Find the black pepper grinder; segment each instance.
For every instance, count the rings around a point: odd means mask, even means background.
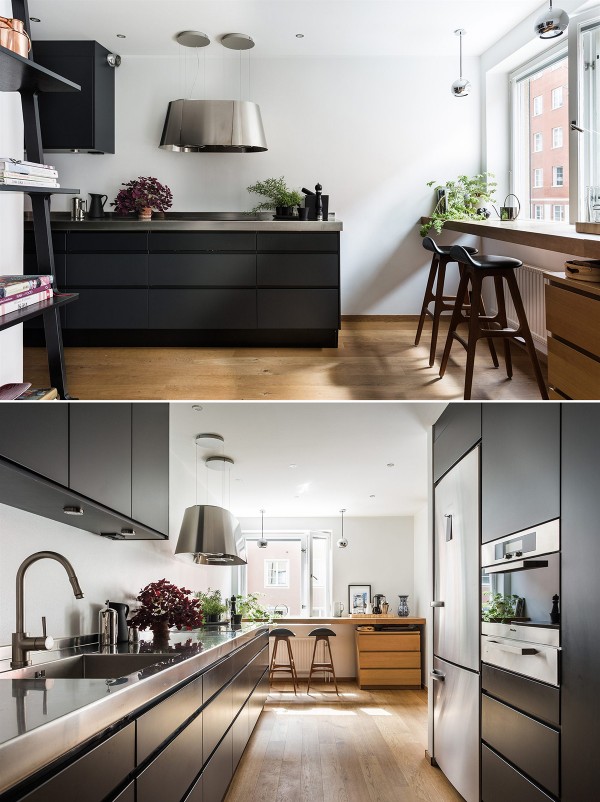
[[[236,598],[234,594],[230,599],[230,613],[232,617],[236,615],[237,613],[236,602]]]
[[[555,594],[552,598],[553,603],[551,613],[550,611],[551,624],[560,624],[559,600],[559,596]]]
[[[323,214],[322,191],[322,186],[319,182],[315,186],[315,212],[317,221],[323,221]]]

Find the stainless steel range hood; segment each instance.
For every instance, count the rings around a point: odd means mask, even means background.
[[[169,103],[160,145],[164,149],[179,152],[223,152],[242,153],[267,151],[267,146],[259,106],[253,102],[228,100],[189,100],[179,99]]]
[[[198,564],[229,565],[246,565],[240,525],[236,518],[227,510],[221,507],[210,505],[195,505],[185,510],[175,553],[192,555],[193,561]]]

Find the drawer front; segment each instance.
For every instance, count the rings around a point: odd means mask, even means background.
[[[148,329],[148,289],[85,289],[79,291],[79,300],[67,307],[66,328],[71,329]]]
[[[524,674],[529,678],[541,681],[558,687],[559,653],[556,648],[539,644],[533,644],[522,641],[516,644],[520,647],[530,647],[534,654],[514,655],[515,641],[499,636],[481,635],[481,661],[509,671]]]
[[[66,284],[66,254],[54,254],[55,263],[55,271],[56,281],[54,285],[54,289],[58,288],[62,290]],[[38,269],[37,258],[35,254],[29,253],[25,253],[23,257],[23,272],[27,275],[35,275],[40,274]]]
[[[233,767],[234,771],[238,764],[244,751],[250,735],[249,728],[249,723],[248,704],[244,705],[232,726],[233,754]]]
[[[249,727],[249,735],[251,735],[262,711],[270,690],[268,671],[265,670],[252,695],[247,702],[248,709]]]
[[[600,361],[595,360],[560,342],[549,336],[548,341],[548,369],[549,383],[571,399],[582,400],[596,400],[600,398]]]
[[[256,251],[256,234],[252,232],[151,232],[149,238],[149,251],[154,252],[166,251],[170,252],[193,251]]]
[[[259,636],[238,650],[231,656],[233,661],[234,666],[233,673],[235,674],[244,668],[253,658],[257,654],[268,645],[268,633],[265,632],[264,634]]]
[[[204,761],[208,758],[230,726],[233,718],[232,711],[232,687],[231,684],[226,687],[210,701],[203,711],[203,749]]]
[[[541,719],[556,726],[560,726],[560,693],[559,689],[484,664],[482,668],[482,689],[498,699],[518,708],[524,712]]]
[[[149,293],[149,328],[154,329],[256,329],[256,291],[252,289],[150,289]]]
[[[360,652],[367,651],[420,651],[420,636],[418,633],[402,634],[393,633],[395,634],[358,634],[358,644]]]
[[[207,802],[221,802],[225,795],[233,774],[233,755],[232,732],[229,731],[205,768],[203,772],[203,799]]]
[[[47,802],[51,800],[86,800],[86,802],[101,802],[135,769],[135,725],[132,723],[108,739],[21,799],[28,802]]]
[[[284,287],[337,287],[339,283],[338,254],[259,254],[257,258],[257,286]]]
[[[52,245],[55,253],[66,251],[66,231],[52,231]],[[35,237],[33,230],[28,230],[24,232],[24,252],[30,254],[36,254]]]
[[[149,282],[151,286],[223,286],[256,286],[256,254],[176,254],[151,254],[149,258]]]
[[[361,668],[378,668],[382,669],[393,668],[398,668],[402,669],[411,668],[420,668],[421,657],[419,652],[393,652],[389,651],[379,652],[362,652],[360,655],[360,664]]]
[[[245,704],[253,688],[251,681],[250,665],[234,678],[231,684],[232,696],[232,714],[234,717]]]
[[[68,254],[66,262],[66,268],[67,286],[75,288],[93,286],[139,286],[146,287],[148,283],[148,257],[144,254],[118,254]]]
[[[595,355],[600,356],[600,300],[569,290],[546,284],[546,327],[552,334],[577,346]]]
[[[165,800],[180,800],[191,786],[202,767],[202,741],[203,715],[200,714],[177,736],[136,779],[136,798],[145,802],[165,802]]]
[[[203,694],[205,703],[225,685],[232,678],[234,665],[231,657],[228,657],[220,663],[203,674]]]
[[[483,694],[482,699],[482,739],[503,756],[554,795],[559,796],[559,733],[527,716]]]
[[[145,760],[163,742],[202,706],[203,701],[202,682],[202,677],[199,677],[160,703],[137,719],[137,760],[138,764]]]
[[[257,309],[258,329],[334,329],[339,327],[339,300],[338,291],[333,289],[261,289],[257,291],[258,300]]]
[[[541,790],[519,772],[486,746],[482,745],[481,755],[482,759],[481,769],[482,773],[482,802],[506,802],[510,800],[521,802],[552,802],[550,797]]]
[[[279,251],[304,252],[308,251],[319,252],[337,252],[339,245],[339,237],[337,233],[331,232],[258,232],[257,237],[257,248],[259,252]]]
[[[138,251],[143,252],[147,251],[148,235],[144,232],[69,232],[67,239],[67,249],[68,253],[77,252],[94,252],[101,253],[110,252]]]
[[[370,668],[360,670],[360,685],[377,686],[381,685],[388,686],[396,685],[401,686],[421,686],[421,673],[420,668],[406,669],[391,669],[393,668],[381,669]]]

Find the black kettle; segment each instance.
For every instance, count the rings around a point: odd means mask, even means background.
[[[127,616],[129,612],[129,605],[125,603],[118,603],[110,602],[108,605],[109,608],[115,610],[117,614],[117,642],[128,642],[128,633]]]
[[[99,218],[105,217],[104,206],[107,200],[107,195],[88,193],[91,199],[87,215],[88,219]]]

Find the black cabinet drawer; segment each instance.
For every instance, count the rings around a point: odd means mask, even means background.
[[[186,251],[254,251],[256,247],[256,236],[254,232],[224,232],[150,232],[149,239],[149,251],[154,252],[167,251],[171,252]]]
[[[265,670],[252,695],[247,702],[249,719],[248,723],[249,731],[249,735],[251,735],[262,711],[268,695],[270,686],[268,672],[268,670]]]
[[[306,251],[321,252],[338,252],[339,238],[338,233],[332,232],[258,232],[257,237],[257,248],[258,252],[267,251],[281,251],[302,252]]]
[[[54,254],[55,263],[55,282],[53,285],[54,290],[60,289],[61,291],[66,285],[66,254]],[[35,253],[25,253],[23,257],[23,267],[25,275],[45,274],[38,269],[37,257]]]
[[[79,300],[68,307],[66,319],[66,328],[71,329],[144,329],[148,327],[148,289],[85,289],[79,291]]]
[[[233,670],[234,666],[231,657],[227,657],[214,667],[203,674],[203,694],[205,703],[225,685],[233,676]]]
[[[66,251],[66,231],[52,231],[52,246],[55,253]],[[35,254],[36,250],[35,241],[35,236],[33,230],[26,230],[24,233],[24,252]]]
[[[551,802],[551,798],[489,748],[482,744],[482,761],[481,765],[482,777],[482,802],[540,802]]]
[[[202,677],[199,677],[157,705],[137,719],[137,764],[141,763],[166,740],[189,718],[202,706],[203,697],[202,692]]]
[[[91,286],[139,286],[146,287],[148,283],[148,257],[144,254],[110,254],[68,254],[66,262],[66,282],[69,287],[75,288]]]
[[[249,286],[254,288],[256,284],[256,254],[181,254],[151,254],[149,258],[149,282],[151,286],[187,286],[191,287],[212,286]]]
[[[527,716],[483,694],[482,699],[482,739],[495,750],[555,796],[559,796],[559,733]]]
[[[180,800],[192,785],[202,767],[202,741],[203,715],[199,714],[159,755],[136,779],[136,798],[145,802],[166,802],[166,800]]]
[[[560,726],[560,692],[558,688],[551,687],[540,682],[513,674],[504,670],[484,664],[482,668],[482,689],[491,695],[529,714],[556,726]]]
[[[259,254],[257,258],[257,286],[290,287],[337,287],[339,283],[338,256],[333,254]]]
[[[152,289],[149,292],[149,328],[154,329],[256,329],[256,291],[251,289]]]
[[[208,758],[230,726],[233,718],[232,711],[232,687],[229,683],[221,692],[214,696],[208,704],[203,709],[203,751],[204,761]]]
[[[98,252],[103,253],[108,252],[139,251],[143,252],[147,251],[148,236],[146,232],[98,232],[82,231],[76,232],[70,231],[67,238],[67,249],[69,253],[76,252]]]
[[[102,802],[115,788],[121,784],[135,767],[135,725],[132,723],[93,749],[21,799],[25,802],[48,802],[52,800],[60,800],[66,802],[78,802],[82,800],[89,802]]]
[[[339,327],[339,302],[338,291],[334,289],[261,289],[257,291],[258,298],[257,315],[259,329],[334,329]]]
[[[221,802],[225,795],[233,774],[232,753],[232,734],[230,730],[221,743],[203,772],[203,794],[202,799],[206,802]]]

